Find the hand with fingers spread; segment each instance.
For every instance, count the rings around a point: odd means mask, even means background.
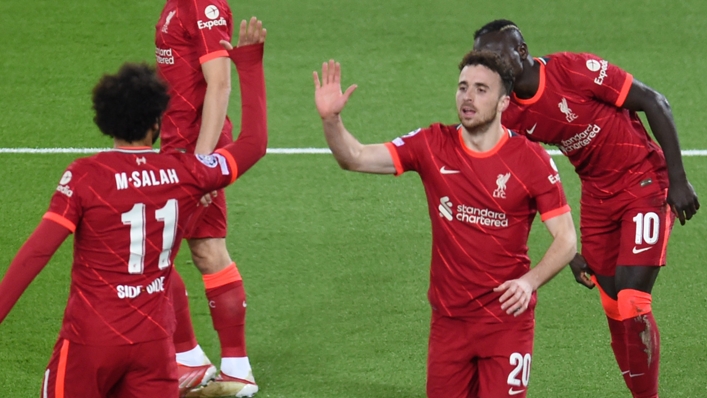
[[[322,64],[322,72],[321,83],[316,70],[313,74],[315,89],[315,100],[316,106],[321,118],[325,119],[338,116],[342,111],[351,95],[357,87],[356,85],[349,86],[346,91],[342,94],[341,85],[341,67],[339,63],[331,60]]]
[[[494,289],[494,292],[503,292],[503,293],[499,300],[501,304],[501,309],[506,311],[507,314],[517,317],[527,310],[529,304],[534,290],[530,283],[522,279],[513,279],[505,282]]]
[[[580,284],[590,289],[594,288],[595,284],[591,279],[592,272],[583,256],[580,254],[578,252],[569,264],[569,265],[574,275],[576,281]]]
[[[236,47],[240,47],[257,44],[264,43],[267,35],[267,30],[263,26],[262,21],[253,16],[248,23],[244,20],[241,21],[240,25],[238,42]],[[228,52],[234,48],[232,44],[225,40],[221,40],[220,43]]]

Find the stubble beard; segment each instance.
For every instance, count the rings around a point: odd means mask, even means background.
[[[470,123],[466,124],[460,116],[460,122],[470,135],[475,135],[484,133],[489,130],[490,126],[496,121],[497,115],[494,111],[490,115],[480,115],[482,118],[479,120],[473,121]]]

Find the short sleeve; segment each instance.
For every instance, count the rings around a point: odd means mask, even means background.
[[[49,207],[43,218],[53,221],[65,227],[73,233],[76,229],[82,216],[81,195],[80,189],[86,182],[87,174],[74,162],[64,172],[51,199]]]
[[[201,64],[220,57],[228,57],[228,52],[219,44],[220,40],[232,41],[233,22],[230,8],[225,1],[201,0],[193,0],[193,8],[190,13],[190,17],[187,23],[188,29],[191,33],[194,41],[194,45]]]
[[[405,135],[399,137],[385,144],[391,154],[396,168],[396,176],[408,171],[420,171],[421,157],[428,152],[427,147],[427,140],[431,130],[428,128],[424,129],[420,128]]]
[[[584,90],[591,92],[592,96],[602,101],[613,105],[620,108],[624,102],[633,82],[633,76],[619,67],[593,54],[582,53],[580,54],[571,54],[568,59],[571,64],[567,68],[576,86]]]
[[[531,148],[527,170],[531,171],[527,175],[528,181],[527,185],[529,188],[531,195],[535,200],[538,211],[543,222],[556,216],[569,212],[570,210],[560,179],[559,173],[556,165],[545,149],[543,149],[538,143],[527,142]]]

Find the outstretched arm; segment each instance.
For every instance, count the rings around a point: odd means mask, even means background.
[[[27,240],[14,258],[0,284],[0,324],[4,320],[19,298],[33,280],[46,265],[52,256],[70,233],[68,229],[51,220],[43,219],[33,233]]]
[[[240,23],[239,38],[236,49],[227,41],[221,41],[221,45],[229,52],[229,56],[237,66],[241,97],[241,130],[235,142],[226,148],[233,156],[237,165],[237,177],[241,176],[266,154],[268,137],[266,95],[263,65],[264,44],[267,36],[267,31],[256,17],[252,17],[248,23],[244,20]]]
[[[699,208],[699,203],[696,193],[687,178],[682,161],[678,136],[670,106],[667,100],[663,95],[639,81],[634,79],[623,107],[630,110],[644,112],[653,133],[664,153],[666,160],[669,178],[669,187],[667,200],[673,211],[679,219],[681,224],[685,225],[685,220],[690,220]]]
[[[523,313],[527,308],[534,291],[554,277],[572,259],[576,252],[576,233],[570,211],[544,221],[545,225],[553,237],[553,241],[540,262],[528,272],[519,279],[507,281],[493,290],[499,292],[504,292],[500,298],[501,306],[507,313],[517,316]]]
[[[342,169],[361,172],[380,174],[395,174],[396,170],[392,156],[384,144],[363,145],[352,135],[344,127],[340,114],[357,86],[352,84],[343,94],[341,90],[341,68],[339,63],[331,60],[322,64],[322,77],[321,82],[316,70],[313,74],[315,89],[315,103],[322,121],[326,140],[335,158]]]

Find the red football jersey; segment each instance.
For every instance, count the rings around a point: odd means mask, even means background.
[[[503,124],[532,140],[555,145],[568,157],[582,181],[583,193],[596,198],[608,198],[623,190],[641,186],[641,182],[655,175],[660,188],[667,188],[667,170],[662,150],[649,136],[636,112],[621,108],[631,87],[633,80],[632,75],[592,54],[559,53],[537,59],[540,66],[540,78],[538,92],[531,99],[519,99],[513,93],[509,107],[502,115]]]
[[[161,126],[161,151],[177,150],[194,151],[200,128],[204,99],[207,85],[200,65],[217,57],[228,57],[228,54],[219,43],[220,39],[231,42],[233,26],[231,10],[226,0],[167,0],[156,27],[155,51],[158,70],[161,76],[169,84],[171,98],[168,108],[164,114]],[[217,147],[223,147],[232,141],[232,124],[227,117]]]
[[[224,187],[235,179],[237,167],[231,154],[220,149],[221,154],[202,156],[181,153],[159,154],[149,148],[135,149],[122,148],[105,152],[73,162],[64,173],[44,217],[52,220],[75,232],[71,287],[60,336],[71,341],[87,345],[122,345],[171,337],[174,327],[174,312],[167,293],[172,264],[181,242],[184,229],[204,192]]]
[[[419,173],[426,192],[432,228],[432,258],[428,296],[433,309],[446,316],[484,318],[490,321],[510,322],[517,319],[501,310],[499,300],[500,294],[492,290],[507,280],[519,278],[530,270],[527,241],[532,221],[538,211],[545,220],[569,211],[556,167],[545,150],[537,144],[507,130],[497,145],[490,151],[479,153],[469,150],[463,142],[461,127],[436,124],[428,128],[414,131],[387,144],[395,163],[397,173],[413,170]],[[527,312],[520,317],[532,317],[536,299],[534,294]]]

